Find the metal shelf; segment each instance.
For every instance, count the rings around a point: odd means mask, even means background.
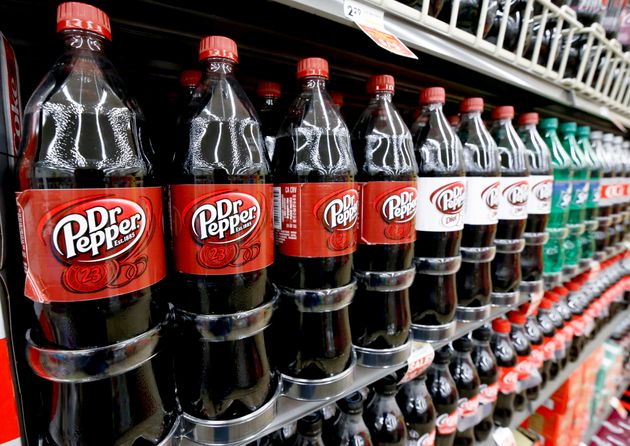
[[[590,81],[595,87],[585,86],[583,81],[562,78],[563,67],[559,73],[549,66],[545,67],[526,59],[520,54],[508,51],[455,27],[455,23],[448,24],[429,16],[425,12],[407,6],[394,0],[360,0],[364,4],[383,11],[385,28],[410,47],[475,71],[554,101],[562,105],[572,107],[600,118],[630,127],[630,109],[625,99],[629,94],[624,94],[626,82],[608,81],[613,75],[604,74],[600,83],[597,75]],[[573,17],[570,9],[556,7],[545,0],[535,0],[549,10],[549,17],[555,14],[573,27],[572,33],[592,33],[596,35],[592,48],[594,52],[598,44],[604,48],[597,57],[606,57],[606,63],[616,59],[615,64],[626,64],[629,58],[617,48],[618,43],[599,36],[599,28],[585,28]],[[353,27],[357,26],[344,15],[344,0],[273,0],[277,2]],[[581,77],[587,79],[590,70],[584,62]],[[606,91],[610,97],[605,96],[601,91]],[[620,70],[625,76],[627,71]]]
[[[255,437],[260,438],[277,430],[290,423],[295,421],[336,401],[375,382],[384,377],[404,367],[376,368],[371,368],[356,366],[352,385],[347,388],[340,396],[323,401],[299,401],[283,396],[279,397],[277,415],[271,424]],[[525,293],[516,305],[512,306],[492,307],[490,318],[481,321],[471,322],[458,322],[454,336],[448,339],[431,344],[434,349],[438,349],[452,341],[463,336],[496,318],[505,314],[514,308],[529,300],[529,296]],[[426,343],[417,343],[417,347],[426,347]],[[252,441],[251,439],[241,444]]]
[[[630,316],[630,310],[625,310],[609,322],[585,348],[575,362],[569,362],[565,368],[559,373],[554,380],[548,382],[544,388],[540,392],[539,396],[536,400],[529,402],[527,410],[515,413],[510,428],[515,429],[539,407],[544,404],[580,365],[600,346],[611,336],[619,324],[625,319]]]

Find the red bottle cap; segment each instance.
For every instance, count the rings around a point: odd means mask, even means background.
[[[281,86],[279,83],[267,81],[259,81],[257,88],[257,95],[260,97],[270,97],[279,98],[281,95]]]
[[[459,116],[457,115],[452,115],[447,117],[447,120],[451,126],[458,126],[461,120]]]
[[[367,94],[373,94],[378,91],[395,93],[395,81],[393,76],[389,75],[376,75],[370,77],[367,82]]]
[[[325,59],[321,58],[307,58],[299,61],[297,65],[297,78],[300,79],[309,76],[319,76],[323,77],[328,80],[329,76],[329,68],[328,63]]]
[[[509,321],[515,324],[524,324],[526,321],[526,315],[516,311],[511,311],[508,313],[508,317]]]
[[[339,107],[342,107],[344,104],[344,96],[342,93],[338,92],[330,92],[330,96],[333,103]]]
[[[497,318],[492,321],[492,327],[495,332],[502,333],[510,333],[511,329],[511,326],[510,321],[504,318]]]
[[[544,309],[550,309],[553,307],[553,303],[550,299],[544,298],[540,301],[539,308]]]
[[[530,113],[524,113],[519,116],[518,123],[520,125],[536,124],[536,126],[539,122],[539,117],[538,113],[532,112],[528,112]]]
[[[507,119],[513,119],[515,114],[513,106],[500,106],[495,108],[494,108],[492,112],[492,119],[494,120]]]
[[[560,296],[564,297],[568,296],[569,292],[569,291],[566,287],[562,286],[556,286],[550,291],[552,291]]]
[[[571,281],[565,284],[565,288],[572,292],[574,292],[579,291],[579,290],[581,286],[580,284],[574,281]]]
[[[460,105],[460,113],[475,112],[482,112],[484,107],[484,103],[483,98],[477,97],[463,99]]]
[[[111,41],[111,30],[109,18],[103,11],[91,5],[77,2],[67,2],[59,5],[57,9],[57,32],[70,29],[80,29],[90,31],[98,34]]]
[[[431,88],[426,88],[421,91],[420,96],[420,104],[424,105],[434,103],[445,103],[445,92],[444,88],[440,87],[429,87]]]
[[[236,43],[233,40],[223,36],[208,36],[201,39],[199,50],[199,61],[212,57],[225,58],[234,61],[232,62],[238,63],[238,52]]]
[[[552,291],[547,291],[544,293],[544,297],[550,300],[555,303],[559,302],[560,300],[560,296],[556,293]]]
[[[523,303],[519,308],[519,312],[520,312],[524,315],[526,315],[530,308],[530,303]],[[532,315],[536,315],[538,312],[538,307],[537,307],[533,310],[532,311]]]
[[[202,75],[201,71],[197,70],[185,70],[180,73],[179,82],[182,87],[192,87],[198,84],[200,80]]]

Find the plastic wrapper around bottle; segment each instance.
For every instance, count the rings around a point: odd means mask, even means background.
[[[349,317],[349,307],[357,287],[352,277],[353,254],[356,250],[358,233],[359,195],[355,177],[357,170],[351,147],[350,133],[327,93],[328,64],[324,59],[310,58],[298,62],[297,76],[301,90],[291,106],[278,134],[272,163],[274,175],[274,221],[276,252],[273,270],[274,281],[282,291],[272,326],[274,343],[284,348],[274,350],[275,361],[283,374],[285,394],[300,399],[323,399],[339,394],[352,378],[353,356]]]
[[[423,112],[416,137],[415,152],[419,167],[418,186],[418,207],[420,211],[416,217],[416,232],[419,243],[415,244],[414,262],[416,269],[416,277],[410,291],[410,302],[412,317],[412,335],[419,339],[440,339],[448,335],[454,328],[454,319],[457,302],[456,274],[462,261],[459,251],[463,224],[463,212],[466,184],[461,142],[448,124],[442,109],[445,99],[444,88],[434,87],[423,90],[420,96]]]
[[[417,204],[417,191],[416,186],[417,166],[414,154],[412,136],[392,102],[395,89],[394,77],[387,75],[378,75],[368,79],[367,90],[372,97],[368,106],[359,119],[352,133],[352,146],[358,169],[357,179],[360,196],[357,251],[354,257],[354,274],[358,286],[357,293],[350,308],[353,341],[359,364],[379,367],[406,362],[412,344],[407,343],[410,323],[409,294],[408,289],[414,279],[415,271],[412,264]]]
[[[46,395],[49,418],[44,424],[46,442],[54,444],[113,444],[125,441],[157,444],[169,434],[176,414],[171,362],[162,339],[168,335],[159,327],[168,316],[164,281],[166,270],[162,231],[162,191],[153,171],[154,154],[146,135],[145,119],[106,55],[113,35],[105,12],[83,3],[62,3],[57,9],[57,30],[63,42],[63,53],[32,95],[26,107],[22,145],[17,167],[19,186],[17,197],[27,279],[23,294],[33,301],[37,323],[30,333],[29,362],[37,374],[52,382],[53,393]]]

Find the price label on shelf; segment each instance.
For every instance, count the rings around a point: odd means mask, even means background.
[[[502,427],[494,430],[493,436],[493,440],[496,446],[516,446],[516,441],[514,437],[514,433],[508,428]]]
[[[431,345],[421,342],[413,341],[412,351],[408,359],[408,368],[400,383],[403,384],[410,381],[424,372],[432,362],[434,357],[434,351]]]
[[[351,20],[380,47],[395,54],[405,57],[417,59],[418,57],[403,43],[393,34],[385,29],[384,12],[379,9],[359,2],[354,0],[344,0],[343,8],[345,17]]]

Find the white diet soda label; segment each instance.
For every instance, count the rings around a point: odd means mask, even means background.
[[[464,223],[468,225],[489,225],[496,224],[498,220],[498,211],[499,197],[500,177],[466,177],[466,195],[464,209]]]
[[[527,206],[529,191],[529,176],[522,177],[501,177],[500,183],[499,203],[498,216],[499,220],[519,220],[527,218]]]
[[[418,200],[416,220],[416,231],[439,232],[458,231],[463,229],[463,211],[466,192],[466,177],[417,177]]]
[[[551,211],[551,206],[553,186],[553,175],[531,175],[529,178],[529,193],[527,209],[527,214],[549,214]]]

